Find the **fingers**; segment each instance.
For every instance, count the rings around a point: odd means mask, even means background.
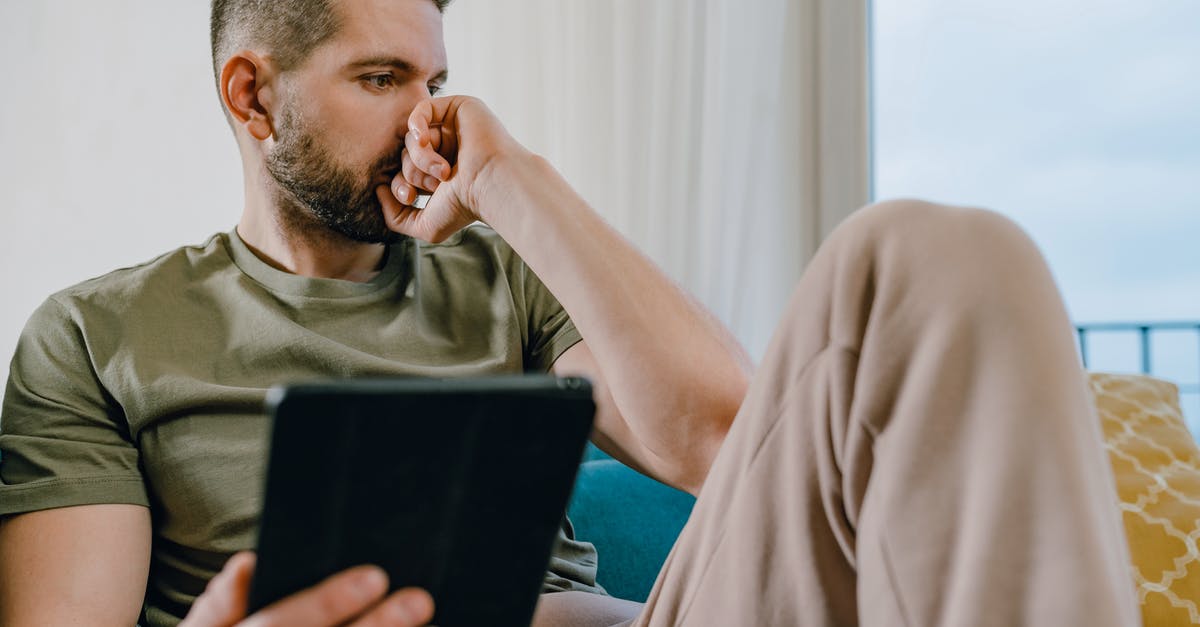
[[[451,167],[448,161],[433,147],[432,132],[428,129],[414,129],[409,130],[405,137],[405,152],[409,157],[417,170],[440,181],[444,181],[448,179],[451,173]],[[441,132],[439,129],[438,134],[440,139]]]
[[[350,627],[416,627],[425,625],[433,619],[434,607],[433,599],[426,591],[415,588],[405,588],[394,593],[364,616],[352,623]]]
[[[377,197],[380,202],[385,221],[389,229],[396,232],[428,241],[420,225],[420,221],[422,209],[412,206],[416,198],[416,191],[398,176],[393,181],[390,189],[381,185],[376,188]]]
[[[423,210],[412,205],[416,198],[416,191],[398,177],[393,181],[391,189],[381,185],[376,188],[377,197],[380,202],[385,221],[390,230],[426,241],[431,241],[432,234],[426,232]]]
[[[256,555],[250,552],[240,552],[231,557],[226,563],[221,572],[209,582],[204,592],[197,598],[187,616],[181,624],[182,627],[201,627],[232,626],[243,618],[246,612],[250,582],[254,569]]]
[[[420,146],[431,144],[430,130],[436,123],[440,123],[446,119],[447,107],[438,105],[451,100],[447,98],[434,98],[418,103],[410,114],[408,122],[409,133]]]
[[[322,627],[342,624],[359,616],[382,599],[387,589],[387,576],[382,570],[374,566],[360,566],[336,574],[313,587],[277,602],[252,616],[243,625],[250,627],[264,627],[282,625],[301,627]]]
[[[427,207],[421,208],[404,204],[393,196],[393,190],[383,185],[378,185],[376,191],[386,224],[390,230],[431,243],[439,243],[475,221],[474,217],[468,213],[454,208],[444,196],[439,200],[440,191],[431,198]]]
[[[406,204],[412,205],[415,200],[415,194],[421,192],[430,193],[435,192],[441,181],[436,178],[423,172],[415,165],[409,152],[404,150],[401,157],[402,161],[401,173],[407,186],[415,189],[411,199],[406,200],[407,195],[399,193],[404,190],[394,185],[393,189],[396,193],[397,198]]]
[[[461,105],[473,99],[461,96],[452,96],[426,100],[418,104],[410,114],[408,124],[408,132],[405,138],[406,149],[413,154],[415,163],[423,172],[443,181],[447,180],[451,174],[451,166],[449,160],[454,160],[458,150],[457,130],[458,126],[457,114]]]
[[[428,136],[431,146],[443,157],[450,161],[454,161],[457,156],[459,147],[458,142],[458,129],[460,128],[456,119],[451,119],[436,123],[428,129]]]
[[[356,567],[333,576],[316,586],[272,605],[239,624],[245,615],[250,583],[255,563],[255,554],[244,551],[233,556],[195,602],[181,627],[230,627],[237,624],[253,627],[281,625],[308,627],[339,625],[352,620],[355,627],[416,627],[427,624],[432,618],[434,610],[433,600],[426,591],[414,588],[401,589],[380,602],[387,588],[387,576],[375,566]]]
[[[462,202],[456,185],[447,185],[460,167],[466,167],[470,175],[464,179],[469,187],[474,173],[468,156],[459,154],[458,133],[463,130],[459,114],[468,110],[464,106],[477,101],[466,97],[454,96],[423,101],[416,106],[409,117],[408,131],[403,138],[404,147],[401,153],[401,172],[391,180],[390,186],[379,186],[376,191],[388,229],[425,241],[437,243],[478,219],[478,215]],[[418,194],[431,194],[428,205],[422,209],[415,206]]]

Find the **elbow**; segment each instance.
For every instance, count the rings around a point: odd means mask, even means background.
[[[678,486],[693,496],[698,496],[722,447],[725,442],[745,396],[745,387],[738,388],[734,386],[721,398],[712,399],[708,414],[702,422],[706,426],[693,439],[686,455],[685,471]]]

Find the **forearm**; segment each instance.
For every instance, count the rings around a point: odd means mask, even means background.
[[[520,255],[562,303],[587,342],[607,381],[617,407],[644,450],[638,463],[667,482],[694,490],[702,482],[709,464],[744,396],[750,368],[745,352],[726,329],[614,229],[604,222],[545,160],[531,155],[507,160],[491,169],[478,202],[481,215]]]

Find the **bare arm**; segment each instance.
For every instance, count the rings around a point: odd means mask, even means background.
[[[589,359],[603,378],[612,402],[608,417],[601,401],[596,443],[622,460],[663,481],[695,494],[700,490],[711,463],[743,399],[749,378],[749,359],[727,330],[587,206],[543,160],[535,158],[515,162],[503,180],[514,187],[517,206],[545,208],[503,211],[497,206],[493,225],[560,300],[585,339],[586,347],[563,354],[555,368],[589,370]]]
[[[136,624],[143,602],[148,573],[151,538],[150,516],[147,508],[136,505],[103,504],[60,508],[17,515],[0,522],[0,625],[108,625],[125,627]]]
[[[151,539],[150,513],[144,506],[112,504],[69,507],[18,515],[0,522],[0,625],[73,625],[126,627],[136,624],[142,607],[148,574]],[[233,557],[198,600],[184,623],[190,627],[225,626],[241,624],[263,627],[273,625],[308,627],[345,624],[411,627],[425,624],[433,614],[433,604],[427,593],[406,588],[387,596],[387,578],[378,567],[358,567],[333,576],[318,586],[283,600],[250,617],[244,616],[254,562],[253,554],[243,553]]]
[[[647,468],[643,460],[652,459],[657,456],[644,446],[616,405],[604,375],[586,342],[581,342],[566,350],[554,363],[552,372],[559,376],[583,376],[591,381],[596,405],[595,423],[591,439],[601,449],[619,461],[643,474],[659,478],[660,474]]]
[[[594,366],[607,382],[613,413],[598,424],[598,442],[660,480],[695,493],[701,487],[712,459],[743,399],[749,378],[749,359],[727,330],[618,233],[604,222],[550,165],[515,142],[481,102],[467,97],[437,98],[419,105],[410,118],[402,173],[394,181],[390,192],[381,186],[379,196],[391,229],[435,242],[479,218],[489,224],[514,248],[561,302],[587,342],[586,354],[564,355],[563,371]],[[412,207],[418,189],[431,189],[434,193],[425,209]]]

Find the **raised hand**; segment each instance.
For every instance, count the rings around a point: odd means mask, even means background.
[[[487,107],[479,99],[463,96],[452,96],[423,101],[411,112],[402,159],[402,168],[388,187],[381,186],[376,190],[388,225],[392,230],[427,241],[439,242],[476,220],[487,220],[481,213],[480,200],[484,186],[491,185],[488,179],[496,164],[506,158],[530,154],[507,131]],[[418,194],[432,194],[424,209],[415,206]]]

